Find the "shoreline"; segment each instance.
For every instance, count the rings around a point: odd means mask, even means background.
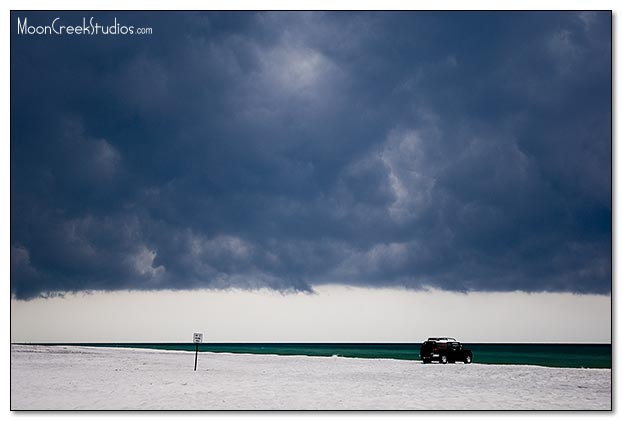
[[[339,357],[289,356],[263,354],[205,353],[199,354],[197,372],[192,370],[194,355],[186,351],[92,347],[59,347],[11,345],[11,409],[139,409],[297,410],[387,410],[480,409],[513,410],[611,409],[611,369],[562,368],[518,365],[464,364],[423,364],[417,361]]]
[[[417,364],[423,364],[421,360],[417,359],[384,358],[382,357],[364,357],[337,355],[328,356],[324,355],[288,354],[267,353],[235,352],[221,351],[217,352],[211,351],[203,351],[199,350],[199,355],[225,355],[236,356],[236,355],[247,356],[295,357],[324,358],[330,359],[335,358],[389,361],[398,361]],[[195,351],[191,350],[160,349],[154,348],[140,348],[116,346],[94,346],[72,345],[33,345],[11,344],[11,346],[51,347],[74,348],[97,349],[115,349],[142,352],[140,351],[153,352],[194,354]],[[599,370],[612,370],[611,368],[589,367],[565,367],[532,364],[500,363],[484,363],[475,361],[469,365],[503,366],[504,367],[508,366],[525,367],[533,367],[555,369]],[[462,363],[455,363],[454,365],[465,365]],[[430,365],[441,365],[438,363],[433,363]],[[447,365],[453,365],[449,362]]]
[[[518,365],[565,368],[612,369],[612,344],[487,344],[468,344],[464,346],[473,350],[474,363],[490,365]],[[419,345],[414,343],[387,344],[381,343],[204,343],[199,346],[199,352],[227,353],[236,354],[294,356],[312,356],[375,359],[383,359],[413,361],[421,361],[419,357]],[[193,344],[164,342],[138,342],[110,343],[21,343],[12,345],[61,347],[71,346],[116,349],[147,349],[194,352],[195,348]]]

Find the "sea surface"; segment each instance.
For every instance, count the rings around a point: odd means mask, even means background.
[[[610,344],[546,344],[508,343],[497,344],[491,343],[463,343],[464,347],[473,351],[473,363],[500,364],[536,365],[556,367],[591,368],[612,368],[612,349]],[[419,360],[420,343],[204,343],[199,345],[199,352],[214,352],[289,355],[324,356],[328,357],[335,356],[359,358],[383,358],[409,360]],[[55,344],[47,343],[42,345],[63,345],[136,348],[171,350],[195,351],[195,344],[189,343],[71,343]]]

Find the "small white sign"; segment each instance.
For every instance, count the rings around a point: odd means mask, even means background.
[[[194,333],[193,338],[193,343],[202,343],[203,335],[203,333]]]

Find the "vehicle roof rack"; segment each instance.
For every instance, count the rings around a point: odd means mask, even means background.
[[[435,337],[433,338],[428,338],[428,341],[444,342],[448,342],[452,341],[457,342],[455,338],[451,337]]]

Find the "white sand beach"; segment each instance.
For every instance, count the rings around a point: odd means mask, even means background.
[[[197,372],[193,371],[194,353],[188,352],[112,348],[11,345],[11,410],[160,410],[419,410],[452,409],[540,410],[591,409],[607,410],[611,408],[611,369],[595,369],[550,368],[535,366],[471,364],[425,365],[417,361],[402,361],[398,360],[210,353],[199,353]]]

